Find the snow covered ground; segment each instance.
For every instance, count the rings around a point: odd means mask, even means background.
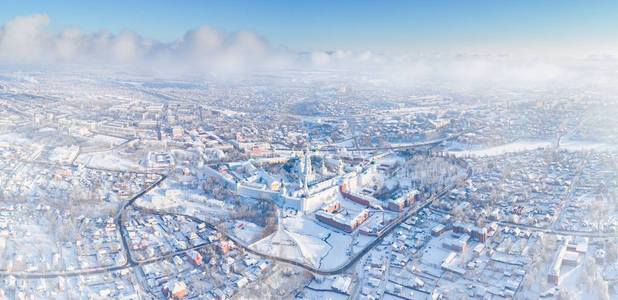
[[[260,252],[279,257],[284,258],[303,263],[307,262],[301,252],[295,240],[284,230],[280,230],[251,245],[250,247],[255,249]]]
[[[588,150],[601,151],[613,151],[618,149],[618,145],[614,144],[606,143],[594,142],[584,141],[566,140],[562,140],[559,148],[565,149],[571,151],[584,151]]]
[[[115,137],[104,135],[96,134],[90,138],[90,141],[94,143],[106,143],[114,146],[123,143],[123,142],[128,141],[126,139]]]
[[[445,249],[442,245],[443,241],[449,237],[449,231],[440,236],[435,238],[432,238],[427,244],[423,250],[421,260],[421,262],[425,265],[431,266],[439,269],[441,264],[451,251],[452,250]]]
[[[58,147],[54,148],[52,152],[49,154],[49,158],[47,158],[51,161],[63,163],[71,163],[73,159],[77,154],[79,150],[79,147],[75,146],[67,146],[65,147]]]
[[[301,251],[304,259],[314,262],[314,266],[324,270],[332,269],[342,265],[349,260],[351,253],[355,253],[361,250],[376,238],[359,235],[356,238],[349,234],[336,231],[325,224],[323,224],[309,216],[295,216],[282,219],[282,224],[290,236],[291,236],[298,242],[303,243]]]
[[[353,148],[356,146],[353,138],[350,138],[343,141],[337,143],[333,143],[329,145],[332,146],[342,148]]]
[[[305,289],[302,294],[297,297],[298,299],[315,300],[327,299],[338,300],[344,300],[349,298],[345,295],[329,291],[316,291],[309,289]]]
[[[233,235],[246,243],[250,243],[256,240],[256,236],[257,237],[261,236],[263,227],[251,222],[245,221],[236,221],[231,225],[233,225],[232,230]]]
[[[555,146],[555,141],[541,140],[522,140],[511,143],[492,147],[485,147],[473,145],[464,145],[455,143],[450,146],[448,152],[451,154],[458,156],[495,156],[510,153],[519,152]],[[618,145],[598,142],[571,140],[562,140],[560,144],[560,148],[570,151],[584,151],[588,150],[605,151],[616,149]]]
[[[277,231],[269,236],[255,243],[251,247],[263,253],[267,253],[271,255],[289,259],[303,263],[307,263],[315,267],[320,267],[321,259],[327,254],[330,249],[329,245],[320,239],[313,236],[298,234],[283,229]]]
[[[276,232],[260,241],[256,242],[252,247],[259,251],[301,262],[307,263],[315,267],[326,270],[335,268],[345,263],[349,258],[348,252],[353,241],[353,237],[351,235],[338,232],[329,229],[326,224],[321,224],[308,216],[295,216],[282,219],[282,230]],[[358,251],[374,239],[366,237],[357,238],[358,244],[354,249]]]
[[[34,143],[29,139],[27,139],[20,135],[16,133],[7,133],[9,134],[4,134],[0,135],[0,143],[15,144],[28,144],[33,145]]]
[[[347,253],[349,246],[352,242],[352,236],[344,234],[333,232],[326,241],[333,247],[326,257],[323,258],[322,263],[322,269],[328,270],[329,269],[333,269],[342,265],[346,263],[350,258]]]
[[[141,170],[141,167],[138,162],[131,161],[120,157],[116,155],[112,152],[100,152],[96,153],[88,153],[80,155],[77,159],[75,163],[84,164],[92,168],[98,168],[116,170],[131,170],[136,168]]]
[[[501,155],[507,153],[511,153],[524,151],[531,150],[548,147],[552,146],[552,143],[548,141],[535,141],[531,140],[527,141],[524,140],[493,147],[485,148],[474,146],[453,145],[450,149],[457,149],[455,150],[449,150],[448,153],[458,156],[494,156]]]

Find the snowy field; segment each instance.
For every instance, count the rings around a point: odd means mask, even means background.
[[[27,139],[20,135],[16,133],[11,133],[7,134],[4,134],[0,135],[0,143],[15,144],[26,144],[33,145],[33,142],[29,139]]]
[[[104,143],[115,146],[127,141],[126,139],[115,137],[104,135],[96,134],[89,139],[90,142],[95,143]]]
[[[361,250],[376,238],[359,235],[356,238],[349,234],[336,231],[325,224],[323,224],[309,216],[295,216],[281,219],[283,231],[275,233],[254,244],[255,249],[271,254],[283,257],[297,261],[309,263],[313,266],[324,270],[333,269],[346,263],[350,258],[349,253],[355,253]]]
[[[458,156],[496,156],[508,153],[512,153],[533,150],[541,148],[554,147],[555,145],[555,141],[539,140],[523,140],[511,143],[487,148],[473,145],[452,144],[449,148],[448,153]],[[593,142],[569,140],[562,140],[560,144],[560,148],[570,151],[584,151],[588,150],[603,151],[610,151],[617,148],[618,145],[612,144]]]
[[[507,153],[511,153],[531,150],[548,147],[552,146],[551,142],[545,141],[519,141],[494,147],[484,148],[473,146],[469,146],[455,145],[451,146],[451,149],[457,149],[455,150],[449,150],[448,153],[458,156],[494,156],[501,155]]]
[[[76,146],[72,146],[68,147],[69,146],[65,147],[57,147],[53,149],[54,150],[50,152],[48,159],[51,161],[63,163],[71,163],[73,159],[79,150],[80,149]]]
[[[142,169],[138,162],[131,161],[123,158],[119,157],[112,152],[101,152],[97,153],[88,153],[80,155],[75,162],[79,164],[84,164],[89,167],[94,168],[108,169],[112,170],[127,171],[136,169]]]
[[[579,141],[567,140],[563,140],[560,145],[560,148],[565,149],[569,151],[585,151],[589,150],[600,151],[614,151],[618,148],[618,144],[612,144],[595,142]]]
[[[297,299],[314,300],[330,299],[335,300],[344,300],[349,298],[345,295],[343,295],[338,293],[327,291],[316,291],[308,289],[304,289],[303,294],[298,296]]]
[[[255,243],[251,247],[261,252],[280,257],[311,265],[315,267],[320,267],[322,258],[327,254],[330,249],[329,245],[320,239],[313,236],[298,234],[284,230],[279,230],[269,236]]]
[[[261,236],[263,227],[251,222],[245,221],[236,221],[231,225],[233,225],[232,230],[233,235],[241,240],[246,243],[250,243],[254,241]]]

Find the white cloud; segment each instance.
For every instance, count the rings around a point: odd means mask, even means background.
[[[325,66],[329,64],[331,60],[331,55],[325,52],[321,51],[316,51],[311,53],[310,57],[311,61],[312,64],[316,66],[321,67]],[[334,57],[337,59],[340,57],[336,56]]]
[[[45,60],[48,56],[47,50],[52,46],[51,43],[54,39],[50,32],[46,31],[46,27],[49,25],[50,21],[48,16],[44,14],[29,15],[31,16],[18,17],[5,23],[0,30],[0,59],[5,60],[9,60],[14,59],[20,61],[29,62]]]
[[[211,54],[219,50],[223,46],[224,42],[222,33],[208,26],[202,26],[196,29],[188,31],[183,38],[181,42],[183,50],[189,55],[195,57]]]
[[[501,86],[524,87],[538,86],[553,82],[564,82],[576,79],[579,74],[570,61],[495,55],[461,54],[457,55],[415,55],[409,54],[389,55],[367,51],[357,53],[341,50],[329,52],[321,51],[311,52],[308,58],[312,66],[319,68],[329,68],[347,71],[353,71],[357,74],[369,74],[386,82],[398,85],[417,85],[421,83],[442,83],[454,88],[471,88],[485,86]]]
[[[163,43],[145,38],[130,30],[126,30],[116,35],[104,30],[93,34],[85,34],[79,27],[69,27],[57,33],[49,29],[50,19],[45,13],[12,19],[0,28],[0,62],[17,64],[38,62],[55,63],[65,62],[127,64],[143,67],[151,66],[153,62],[182,70],[236,72],[262,68],[283,67],[293,60],[284,54],[273,51],[266,41],[251,31],[242,31],[231,33],[205,26],[189,31],[181,38],[173,43]]]
[[[124,62],[132,61],[136,59],[140,58],[139,54],[144,51],[140,48],[140,38],[134,33],[130,31],[123,31],[122,33],[112,39],[111,48],[111,53],[114,60]]]
[[[59,59],[66,60],[75,59],[76,57],[81,59],[83,54],[85,50],[86,45],[84,42],[84,33],[80,28],[76,27],[69,27],[61,32],[56,41],[56,49]]]
[[[425,55],[406,53],[393,55],[368,51],[355,52],[343,49],[300,53],[273,47],[263,38],[251,31],[228,32],[207,26],[203,26],[189,31],[173,43],[164,43],[143,37],[128,29],[116,35],[104,30],[92,34],[86,33],[77,27],[70,27],[58,32],[49,29],[50,19],[45,13],[19,17],[6,22],[0,29],[0,63],[22,64],[27,63],[95,63],[109,65],[130,66],[136,69],[170,72],[203,72],[232,73],[256,70],[272,70],[294,68],[342,70],[381,78],[385,82],[401,85],[416,84],[429,81],[447,83],[453,86],[470,87],[505,84],[522,86],[542,84],[557,81],[575,80],[581,73],[579,69],[556,59],[525,58],[508,55],[471,54]],[[597,56],[583,63],[594,61],[600,66],[606,61],[615,61],[615,57]]]

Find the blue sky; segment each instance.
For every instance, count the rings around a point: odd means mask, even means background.
[[[187,30],[206,25],[229,31],[245,29],[253,30],[274,45],[284,45],[292,49],[301,50],[332,49],[372,50],[376,51],[421,49],[438,51],[455,46],[471,47],[478,50],[497,46],[551,44],[564,46],[591,43],[612,43],[618,39],[618,1],[522,1],[362,1],[130,1],[7,1],[1,5],[0,20],[2,24],[18,16],[42,13],[49,15],[51,22],[50,29],[60,30],[69,26],[77,26],[90,33],[105,29],[117,34],[124,29],[131,29],[143,36],[163,41],[172,41],[182,36]]]

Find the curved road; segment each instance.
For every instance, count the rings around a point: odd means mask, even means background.
[[[296,261],[259,252],[249,247],[237,238],[221,231],[214,225],[196,217],[188,215],[164,212],[153,212],[151,213],[162,215],[181,215],[198,222],[204,223],[212,230],[218,231],[227,238],[231,240],[248,252],[261,257],[297,266],[316,274],[325,275],[333,275],[345,272],[357,262],[368,252],[376,246],[398,226],[410,217],[429,205],[434,201],[452,190],[458,184],[472,175],[472,169],[467,166],[466,162],[460,159],[456,159],[456,162],[467,169],[464,177],[460,178],[446,187],[439,193],[427,199],[419,205],[410,208],[390,223],[384,233],[367,245],[364,249],[357,253],[342,265],[332,269],[319,269],[309,265]],[[209,245],[209,243],[205,243],[144,261],[135,261],[131,256],[127,240],[125,235],[126,231],[122,222],[123,216],[122,214],[127,207],[132,206],[135,201],[151,190],[156,187],[167,178],[167,175],[161,174],[161,178],[123,204],[115,218],[116,225],[120,229],[123,246],[126,252],[127,262],[122,265],[97,268],[66,272],[35,273],[23,272],[0,272],[0,277],[9,276],[14,276],[22,278],[39,278],[68,277],[101,273],[120,270],[142,265],[158,262],[183,253],[192,249],[197,249]]]

